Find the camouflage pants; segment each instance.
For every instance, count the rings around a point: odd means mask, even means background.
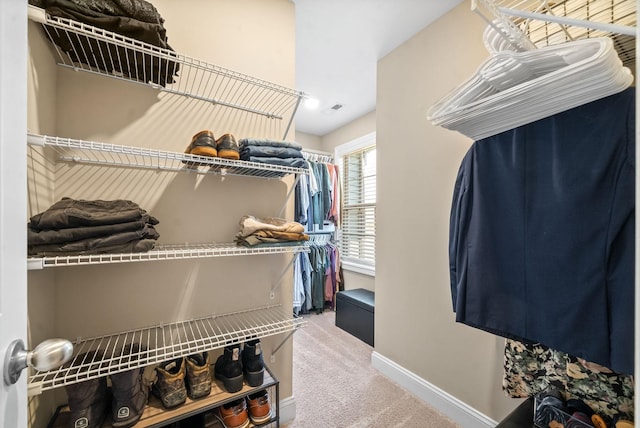
[[[633,414],[634,402],[634,393],[633,376],[615,373],[606,368],[549,348],[539,344],[527,344],[507,338],[505,346],[503,389],[508,396],[515,398],[523,398],[535,395],[551,386],[565,393],[565,398],[580,398],[597,413],[611,417],[621,414],[631,418]]]

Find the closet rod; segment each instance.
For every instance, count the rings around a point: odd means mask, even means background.
[[[556,23],[564,25],[575,26],[608,32],[632,36],[636,36],[636,28],[628,26],[614,24],[604,23],[552,15],[534,12],[530,12],[502,7],[498,7],[498,11],[506,15],[523,18],[539,20]]]

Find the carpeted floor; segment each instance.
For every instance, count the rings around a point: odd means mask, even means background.
[[[296,419],[280,426],[286,428],[378,427],[427,428],[458,428],[456,424],[372,368],[370,360],[373,348],[335,326],[335,313],[331,310],[319,315],[305,315],[308,324],[293,335],[293,393],[296,403]]]

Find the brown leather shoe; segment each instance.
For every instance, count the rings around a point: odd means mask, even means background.
[[[204,130],[199,132],[193,136],[191,142],[185,151],[185,153],[195,155],[215,157],[218,156],[216,145],[216,141],[214,136],[212,132],[208,130]]]
[[[267,390],[263,390],[247,396],[247,405],[251,422],[257,425],[262,424],[269,421],[273,416],[270,404],[269,396]]]
[[[218,408],[217,416],[224,426],[226,428],[246,428],[249,424],[249,417],[244,399],[239,399],[226,404]]]
[[[218,153],[218,157],[229,159],[237,160],[240,158],[239,153],[239,147],[237,142],[234,136],[230,134],[225,134],[216,141],[216,145]]]

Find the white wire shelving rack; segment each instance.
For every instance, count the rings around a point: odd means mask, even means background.
[[[69,19],[49,15],[42,9],[29,5],[29,19],[42,25],[47,36],[53,43],[58,65],[76,70],[100,75],[144,85],[167,92],[260,115],[270,119],[282,121],[283,140],[288,133],[304,93],[238,72],[231,70],[115,33]]]
[[[304,93],[215,65],[108,31],[68,19],[49,15],[39,8],[29,6],[29,19],[41,25],[53,48],[58,66],[146,86],[164,92],[259,116],[264,121],[276,121],[273,127],[286,138]],[[28,395],[35,395],[51,389],[153,364],[198,352],[209,351],[255,338],[262,338],[287,333],[285,340],[306,323],[302,318],[293,317],[291,309],[273,305],[250,310],[162,324],[73,342],[74,351],[71,360],[59,368],[44,372],[32,371],[28,380]],[[28,135],[28,143],[53,150],[56,161],[111,167],[147,169],[202,174],[232,175],[279,179],[290,174],[308,174],[308,169],[207,157],[166,151],[47,136]],[[308,252],[309,248],[303,242],[285,246],[268,246],[246,247],[231,243],[160,245],[146,253],[109,254],[28,258],[28,269],[49,267],[214,257]],[[273,355],[283,346],[284,341],[272,350]]]
[[[636,20],[636,0],[474,0],[471,7],[486,20],[501,23],[506,36],[520,46],[540,47],[580,39],[598,37],[609,37],[613,39],[616,50],[625,66],[635,69],[635,57],[636,53],[635,38],[637,21]],[[483,10],[488,12],[491,17],[483,16]]]
[[[29,145],[42,146],[54,150],[57,161],[84,163],[112,167],[126,167],[192,173],[246,176],[270,179],[279,179],[290,174],[309,174],[308,169],[252,162],[240,161],[135,147],[125,146],[82,140],[29,134],[27,140]],[[159,245],[147,252],[134,253],[30,257],[27,264],[29,270],[34,270],[52,267],[152,261],[251,255],[296,253],[310,251],[303,243],[286,246],[265,246],[247,247],[232,243],[210,243],[208,244],[193,244]]]
[[[30,374],[28,381],[28,395],[37,395],[48,390],[133,369],[150,365],[200,352],[208,351],[239,343],[255,338],[263,338],[287,332],[291,333],[306,324],[305,319],[293,317],[291,310],[285,310],[280,304],[255,309],[151,326],[109,335],[76,340],[73,344],[74,350],[71,359],[61,367],[48,371],[35,371]]]
[[[103,166],[126,167],[167,171],[194,172],[192,173],[258,177],[266,179],[279,179],[290,174],[309,174],[308,169],[256,162],[245,161],[203,156],[145,148],[111,144],[100,142],[32,134],[28,134],[27,141],[30,145],[47,147],[55,151],[56,159],[62,162],[71,162],[91,164]]]
[[[46,268],[87,265],[108,264],[134,262],[159,261],[232,256],[242,256],[272,254],[284,254],[304,252],[310,252],[308,247],[304,242],[299,245],[281,246],[263,246],[249,247],[241,246],[235,243],[212,243],[205,244],[159,245],[147,252],[139,253],[121,253],[86,255],[53,256],[41,257],[28,257],[27,262],[28,270],[37,270]]]

